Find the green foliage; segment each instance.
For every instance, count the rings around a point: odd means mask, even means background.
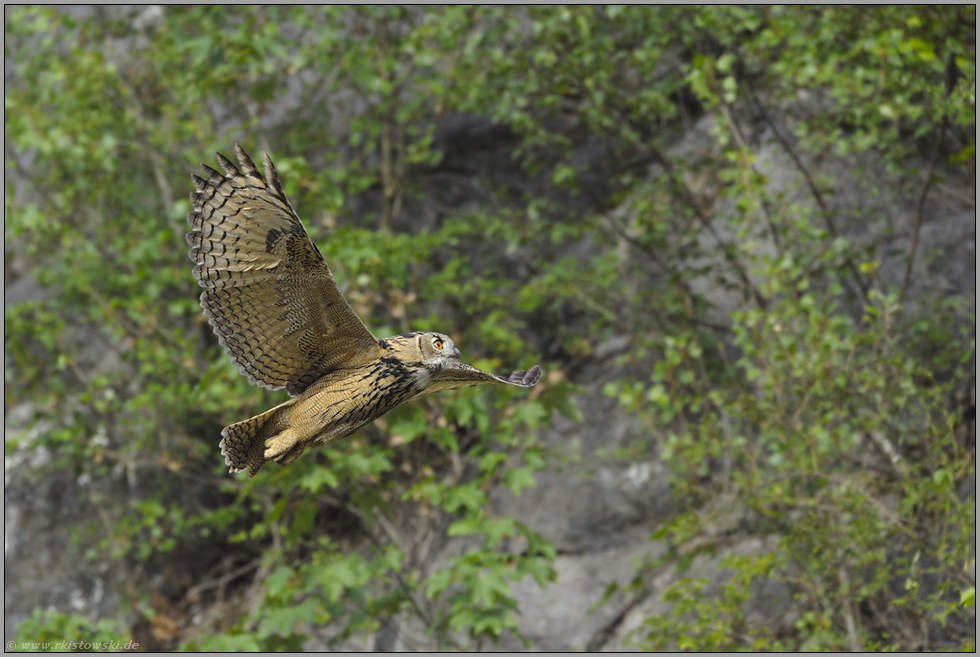
[[[715,136],[720,154],[711,170],[723,185],[716,193],[731,209],[726,226],[738,239],[727,243],[716,233],[724,258],[711,272],[738,294],[730,334],[722,338],[698,329],[649,334],[657,360],[648,380],[612,382],[605,390],[654,426],[667,428],[659,453],[671,466],[674,489],[688,507],[655,534],[671,548],[667,557],[648,569],[673,563],[685,571],[696,554],[720,550],[725,534],[778,538],[778,543],[752,560],[726,561],[733,579],[719,586],[684,578],[667,588],[663,600],[673,603],[669,615],[649,618],[633,639],[646,649],[737,650],[909,649],[915,645],[907,626],[939,628],[970,645],[971,614],[962,613],[961,593],[971,583],[963,567],[974,556],[975,497],[962,493],[975,476],[975,461],[954,430],[959,421],[949,410],[950,389],[963,385],[973,358],[972,317],[953,303],[939,304],[929,320],[904,321],[899,290],[882,289],[875,283],[876,259],[839,236],[839,224],[824,199],[830,184],[810,185],[813,206],[770,194],[767,178],[745,139],[739,104],[766,112],[763,101],[788,103],[801,153],[834,151],[842,156],[873,148],[890,163],[898,181],[913,172],[914,138],[974,129],[973,55],[955,41],[957,12],[945,16],[911,7],[869,12],[861,8],[771,9],[734,8],[705,13],[719,50],[694,57],[686,79],[701,101],[716,110]],[[768,619],[749,619],[744,610],[750,583],[782,580],[796,596],[784,619],[796,618],[794,635],[773,637]],[[793,108],[802,89],[828,98],[827,111],[804,115]],[[640,575],[635,587],[648,591],[650,583]]]
[[[33,615],[18,626],[16,639],[6,646],[9,651],[42,652],[116,652],[137,650],[139,646],[132,641],[127,634],[118,632],[117,622],[109,618],[93,622],[81,616],[51,610],[47,611],[37,608]]]
[[[554,548],[533,528],[493,512],[489,497],[502,486],[519,495],[556,456],[535,438],[556,412],[581,420],[567,376],[609,339],[629,339],[619,361],[635,376],[610,381],[603,390],[649,426],[649,436],[615,454],[656,453],[668,463],[681,511],[656,534],[670,549],[655,569],[722,549],[725,531],[766,540],[766,552],[722,561],[731,578],[721,583],[684,577],[665,593],[671,612],[649,619],[633,638],[644,649],[918,649],[903,626],[939,628],[969,645],[961,621],[973,617],[973,584],[965,575],[976,501],[961,491],[976,473],[946,399],[971,364],[973,313],[944,298],[918,318],[904,310],[905,290],[877,280],[886,245],[845,236],[895,231],[878,200],[891,192],[926,196],[934,177],[975,163],[975,7],[645,7],[542,6],[538,7],[176,7],[163,10],[11,8],[5,16],[5,49],[16,70],[5,90],[5,162],[15,181],[5,192],[5,251],[28,262],[48,297],[5,307],[5,400],[32,409],[29,431],[5,442],[7,453],[40,445],[91,483],[88,497],[104,518],[97,551],[134,565],[208,541],[253,576],[228,579],[257,601],[238,620],[183,644],[189,650],[297,650],[322,627],[338,642],[405,618],[425,627],[436,647],[472,650],[517,630],[519,611],[509,584],[530,577],[543,587],[554,578]],[[238,140],[249,151],[271,150],[290,197],[356,310],[380,336],[423,328],[448,331],[473,364],[493,371],[544,357],[548,377],[533,391],[467,389],[402,406],[355,436],[251,479],[226,475],[215,445],[220,428],[285,399],[249,385],[221,351],[199,309],[184,240],[189,171]],[[439,130],[456,118],[494,120],[488,153],[509,150],[506,175],[468,163],[448,172]],[[752,588],[775,578],[794,593],[790,636],[775,636],[746,610]],[[860,204],[834,196],[839,183],[820,164],[838,161],[841,178],[860,180],[870,156],[884,161],[890,180],[864,182]],[[22,636],[109,632],[73,617],[37,614],[20,628]],[[155,611],[135,580],[127,604],[148,619]],[[454,543],[457,551],[434,566],[427,546]],[[123,506],[104,490],[121,481],[128,491]],[[919,161],[932,151],[934,164],[925,176]]]
[[[898,609],[925,622],[942,622],[957,606],[963,566],[972,556],[973,544],[969,529],[975,525],[975,502],[960,496],[960,485],[974,476],[974,463],[955,438],[946,407],[949,385],[941,385],[899,349],[886,324],[894,309],[887,298],[874,294],[860,330],[842,314],[831,296],[805,293],[762,310],[736,314],[734,347],[742,354],[733,364],[733,378],[722,391],[701,379],[699,363],[705,357],[685,345],[670,345],[655,374],[647,410],[653,422],[672,426],[660,453],[671,463],[677,491],[697,503],[666,525],[659,535],[680,551],[704,533],[737,526],[753,535],[781,537],[764,571],[755,560],[725,563],[736,575],[720,592],[709,594],[687,581],[670,588],[665,598],[678,603],[672,612],[681,617],[696,610],[698,621],[651,619],[643,630],[643,645],[656,650],[675,645],[698,650],[757,649],[771,640],[764,624],[746,624],[737,595],[755,579],[776,578],[791,584],[803,613],[796,626],[800,632],[788,649],[841,650],[854,643],[843,631],[861,606]],[[871,622],[854,630],[860,645],[901,646]],[[792,269],[768,272],[771,281],[794,280]],[[900,628],[886,626],[884,631],[895,637]],[[717,634],[708,629],[718,624],[728,629]]]
[[[439,118],[449,109],[452,81],[438,73],[454,66],[456,39],[475,25],[468,9],[328,8],[322,10],[176,9],[142,23],[123,10],[61,12],[31,6],[6,15],[8,47],[18,61],[17,79],[4,94],[8,166],[20,170],[27,193],[6,194],[5,244],[37,262],[35,276],[55,294],[53,298],[5,307],[8,402],[30,401],[36,428],[20,442],[50,446],[59,466],[69,466],[98,483],[127,475],[133,495],[122,509],[94,485],[89,500],[106,513],[99,547],[115,558],[142,564],[202,538],[248,555],[263,553],[262,603],[228,634],[193,640],[189,648],[297,648],[311,626],[337,626],[336,639],[377,628],[385,618],[414,613],[444,642],[446,632],[466,629],[473,639],[498,638],[503,628],[514,629],[514,602],[504,581],[531,576],[546,584],[554,551],[530,527],[487,515],[487,495],[496,485],[525,489],[546,462],[532,433],[556,410],[574,414],[570,386],[560,383],[529,398],[509,391],[469,390],[408,405],[334,448],[309,455],[286,470],[268,468],[252,481],[228,477],[215,454],[219,428],[283,399],[250,386],[222,354],[200,312],[184,244],[187,175],[207,153],[239,141],[252,151],[271,142],[287,192],[321,246],[351,302],[380,335],[420,328],[450,330],[475,364],[496,369],[534,356],[525,319],[501,291],[526,289],[528,281],[506,271],[473,273],[455,245],[485,239],[480,225],[455,216],[425,229],[398,223],[423,194],[418,175],[439,162],[432,138]],[[416,505],[442,537],[480,536],[481,549],[422,578],[423,563],[403,556],[387,517]],[[535,248],[508,214],[500,226],[500,243]],[[444,605],[427,580],[434,576],[460,583]],[[279,120],[267,120],[275,101],[299,89]],[[128,604],[149,618],[154,609],[137,593]],[[533,548],[512,554],[506,542],[522,537]],[[110,356],[95,361],[87,350],[95,341]],[[472,274],[479,287],[467,290],[455,276]],[[39,620],[24,631],[43,630]]]

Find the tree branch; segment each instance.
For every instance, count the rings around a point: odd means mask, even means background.
[[[804,179],[823,216],[829,234],[834,238],[838,238],[839,234],[831,213],[818,187],[807,169],[786,136],[781,132],[766,111],[760,100],[753,94],[752,99],[764,121],[769,127]],[[863,300],[867,300],[869,288],[861,276],[859,270],[850,257],[845,255],[845,264],[852,275],[853,279],[860,289]]]
[[[916,219],[914,225],[908,261],[905,273],[898,297],[898,305],[901,309],[910,282],[919,240],[920,230],[924,212],[924,206],[929,192],[933,183],[933,175],[940,156],[945,134],[947,121],[945,115],[940,124],[939,134],[926,176],[926,181],[921,192],[917,207]]]
[[[767,301],[751,282],[745,270],[734,254],[730,252],[729,245],[719,235],[690,190],[677,174],[672,164],[657,149],[652,151],[654,158],[667,172],[675,186],[689,206],[693,209],[702,226],[712,237],[721,249],[723,256],[734,268],[739,278],[761,309],[767,308]]]
[[[722,111],[732,130],[741,151],[746,154],[751,154],[751,150],[748,145],[740,126],[733,116],[730,106],[724,99],[723,95],[719,95]],[[768,228],[778,252],[782,255],[784,254],[784,247],[778,231],[773,221],[772,212],[766,199],[764,194],[759,194],[759,198]],[[756,175],[760,175],[758,171],[752,163],[746,157],[746,163],[749,169]]]

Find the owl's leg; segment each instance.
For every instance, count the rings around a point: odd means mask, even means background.
[[[299,458],[305,450],[306,444],[304,443],[296,443],[287,451],[275,457],[276,462],[284,466]]]
[[[281,464],[285,464],[290,462],[300,455],[305,447],[305,442],[301,442],[295,431],[288,427],[277,433],[265,438],[263,456],[266,461],[275,460]]]
[[[222,431],[221,452],[225,457],[231,472],[239,472],[247,469],[251,477],[255,475],[265,462],[287,452],[297,444],[297,436],[289,427],[289,408],[295,400],[289,401],[250,419],[228,426]]]

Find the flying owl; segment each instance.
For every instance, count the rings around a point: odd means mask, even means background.
[[[189,195],[194,210],[187,217],[191,230],[187,235],[194,274],[203,290],[200,305],[229,356],[251,382],[271,390],[286,389],[293,398],[269,411],[222,429],[220,447],[231,472],[249,471],[251,477],[270,459],[284,466],[298,458],[307,447],[321,446],[349,435],[400,404],[426,394],[469,386],[498,383],[532,388],[542,376],[539,365],[501,377],[460,362],[460,352],[448,335],[431,332],[417,332],[380,339],[375,337],[341,294],[325,261],[284,194],[280,179],[267,153],[263,155],[264,178],[247,154],[236,144],[235,151],[242,171],[220,153],[215,155],[225,175],[202,163],[208,179],[192,174],[196,191]]]

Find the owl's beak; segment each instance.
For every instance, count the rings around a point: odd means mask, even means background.
[[[461,357],[461,353],[459,349],[455,347],[454,346],[451,356],[453,358],[458,359]]]

